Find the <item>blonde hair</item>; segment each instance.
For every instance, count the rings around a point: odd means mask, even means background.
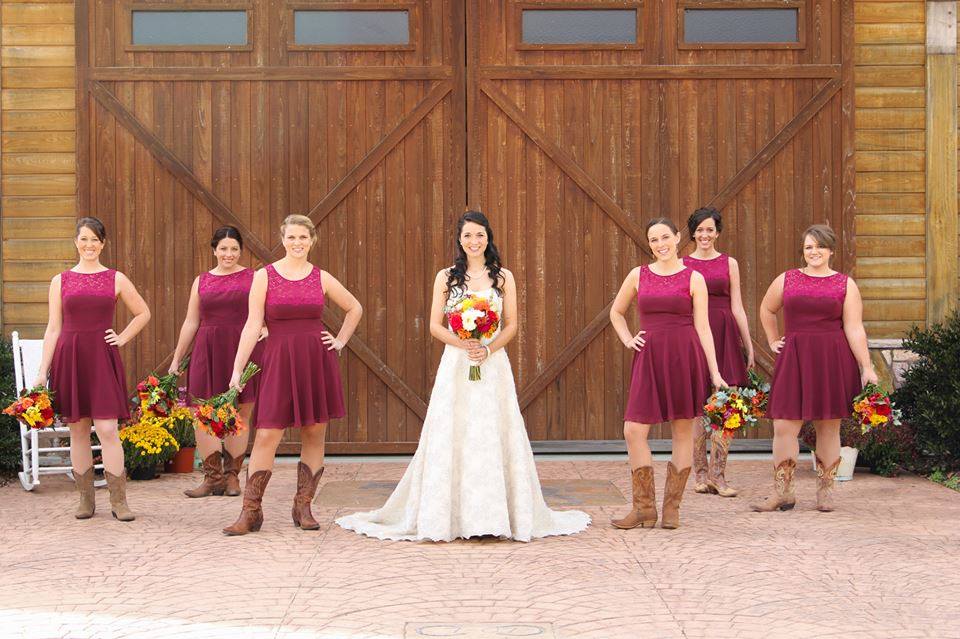
[[[290,225],[295,225],[302,226],[308,229],[310,236],[312,242],[316,242],[318,236],[314,223],[308,216],[297,214],[291,214],[286,216],[280,226],[281,238],[285,232],[286,227]]]

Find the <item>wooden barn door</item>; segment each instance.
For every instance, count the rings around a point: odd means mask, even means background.
[[[809,223],[827,221],[844,236],[837,269],[852,269],[852,50],[852,0],[759,1],[616,0],[595,2],[472,0],[468,6],[468,202],[491,215],[506,264],[518,276],[522,330],[512,353],[528,429],[535,440],[619,440],[631,358],[608,325],[608,308],[624,276],[637,263],[649,260],[643,226],[650,217],[669,216],[681,225],[696,207],[710,204],[723,210],[724,228],[720,248],[739,260],[743,277],[743,295],[761,364],[769,368],[772,359],[760,332],[756,309],[770,281],[782,270],[799,265],[799,235]],[[778,32],[779,42],[743,42],[745,28],[759,19],[762,37]],[[793,34],[782,30],[793,19]]]
[[[79,210],[103,217],[111,233],[107,259],[132,277],[153,309],[153,320],[141,336],[124,350],[131,380],[167,362],[184,316],[192,278],[215,264],[207,243],[214,228],[231,223],[243,231],[249,266],[258,266],[282,256],[277,225],[289,213],[307,214],[317,223],[320,240],[310,258],[339,278],[363,300],[367,312],[342,361],[348,417],[330,425],[330,452],[385,452],[408,449],[417,441],[439,349],[427,332],[432,278],[449,252],[450,220],[462,211],[464,196],[464,21],[462,4],[437,0],[379,0],[373,3],[268,0],[112,2],[77,0],[80,164]],[[330,311],[327,324],[339,327],[339,313]]]

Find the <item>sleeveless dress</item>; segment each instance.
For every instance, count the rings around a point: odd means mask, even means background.
[[[62,326],[51,364],[50,377],[50,388],[54,393],[54,408],[64,423],[74,423],[83,418],[102,419],[125,419],[130,417],[124,370],[118,347],[104,341],[105,331],[113,327],[116,298],[115,285],[116,271],[111,268],[97,273],[79,273],[69,270],[61,273]]]
[[[248,300],[254,274],[253,269],[244,269],[231,274],[219,276],[205,272],[201,274],[198,285],[200,324],[196,334],[187,377],[188,397],[205,399],[227,391],[241,334],[248,315]],[[260,373],[249,381],[240,396],[240,404],[256,400],[260,378]],[[258,342],[249,360],[259,365],[262,360],[263,342]]]
[[[771,419],[820,420],[845,418],[851,415],[853,398],[861,391],[860,370],[843,330],[842,315],[848,277],[840,272],[823,278],[807,275],[798,270],[791,270],[784,273],[783,300],[785,344],[776,359],[767,414]]]
[[[690,281],[693,271],[689,267],[668,276],[657,275],[645,265],[640,269],[637,298],[641,330],[645,331],[645,344],[634,356],[631,382],[624,420],[645,424],[653,424],[679,419],[690,419],[700,416],[711,389],[709,369],[693,320],[693,304],[690,292]]]
[[[321,271],[314,266],[309,275],[301,280],[287,280],[271,265],[266,266],[268,285],[265,303],[265,320],[269,335],[263,348],[261,377],[252,419],[257,428],[275,429],[306,426],[345,416],[342,385],[337,354],[322,342],[322,315],[325,299],[321,281]]]
[[[418,541],[444,541],[488,535],[525,542],[535,538],[581,532],[590,524],[590,516],[580,511],[552,511],[545,503],[518,400],[510,363],[505,349],[493,353],[481,366],[481,381],[468,380],[470,361],[465,350],[445,344],[416,453],[393,493],[381,509],[340,517],[335,522],[342,527],[378,539]],[[468,293],[489,298],[493,310],[502,309],[502,300],[494,289]],[[455,289],[447,303],[447,311],[468,292]]]
[[[722,378],[731,386],[745,386],[748,381],[745,359],[743,355],[741,337],[731,308],[730,287],[729,255],[721,254],[715,258],[703,260],[688,256],[683,258],[684,265],[703,274],[707,285],[709,296],[708,303],[709,321],[713,338],[718,368]]]

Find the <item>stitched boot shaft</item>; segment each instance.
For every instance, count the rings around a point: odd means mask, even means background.
[[[126,475],[124,470],[118,477],[105,470],[105,475],[107,482],[110,495],[111,511],[114,517],[120,521],[126,522],[135,520],[135,516],[129,508],[126,501]]]
[[[841,460],[839,457],[830,465],[824,464],[822,460],[817,456],[817,509],[822,512],[829,512],[835,509],[833,498],[833,493],[838,467]]]
[[[292,511],[292,518],[294,524],[304,530],[315,530],[320,528],[319,524],[312,515],[311,504],[317,489],[318,483],[324,472],[323,466],[314,474],[306,463],[298,462],[297,490],[294,500]]]
[[[241,454],[234,458],[228,451],[223,450],[223,459],[224,495],[229,496],[237,496],[241,494],[239,475],[244,459],[245,455]]]
[[[689,466],[682,470],[677,470],[672,462],[668,462],[662,510],[661,525],[663,529],[675,529],[679,527],[680,523],[679,511],[685,486],[691,470]]]
[[[637,527],[654,527],[658,518],[656,506],[653,466],[643,466],[632,471],[632,510],[624,518],[611,520],[612,526],[623,529],[631,529]]]
[[[797,462],[793,459],[787,459],[774,467],[774,485],[772,494],[762,501],[751,504],[751,508],[756,512],[771,512],[777,510],[785,511],[794,508],[796,500],[794,485],[794,474]]]
[[[199,498],[214,495],[223,495],[225,485],[221,462],[221,453],[217,451],[207,456],[204,460],[202,465],[202,469],[204,476],[202,483],[195,488],[184,491],[185,495],[192,498]]]
[[[243,535],[253,532],[259,531],[263,523],[262,500],[266,487],[273,472],[268,470],[257,471],[252,476],[248,474],[245,487],[241,512],[236,522],[230,526],[223,529],[223,533],[230,536]]]
[[[78,507],[75,513],[75,518],[80,519],[87,519],[93,517],[95,510],[95,501],[94,470],[92,466],[84,473],[79,473],[74,468],[73,473],[79,498],[79,502]]]
[[[712,447],[707,484],[710,492],[718,494],[723,497],[735,497],[739,492],[727,484],[725,477],[725,470],[731,439],[718,430],[711,437]]]
[[[706,445],[707,437],[707,433],[700,422],[695,422],[694,426],[697,430],[697,434],[694,441],[694,458],[695,483],[694,490],[698,493],[706,493],[711,492],[708,483],[708,465]]]

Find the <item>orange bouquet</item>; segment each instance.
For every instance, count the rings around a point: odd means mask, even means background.
[[[39,386],[29,389],[24,389],[16,400],[3,410],[3,413],[12,416],[20,421],[30,429],[40,429],[47,428],[53,425],[55,417],[55,413],[52,407],[52,393],[45,386]]]
[[[447,313],[447,317],[450,328],[456,333],[461,340],[491,338],[495,335],[499,326],[502,310],[497,297],[487,297],[479,295],[467,295],[458,301]],[[481,379],[479,365],[470,365],[469,380],[476,381]]]
[[[195,413],[198,423],[209,433],[221,439],[242,432],[245,426],[240,416],[237,404],[239,393],[238,388],[231,388],[226,391],[207,399],[195,399],[196,407]],[[247,364],[241,376],[240,383],[242,387],[261,369],[253,362]]]

